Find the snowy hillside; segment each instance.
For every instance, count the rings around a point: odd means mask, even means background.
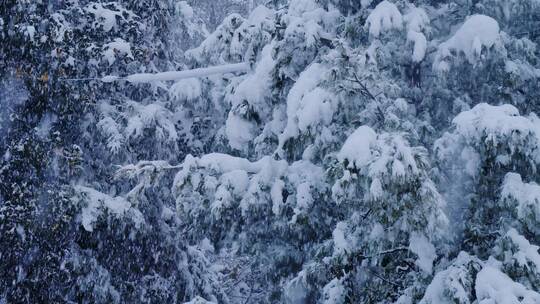
[[[0,7],[0,303],[152,303],[205,304],[285,303],[294,304],[396,303],[525,304],[540,303],[540,99],[540,1],[536,0],[222,0],[149,0],[70,0],[62,1],[4,1]]]

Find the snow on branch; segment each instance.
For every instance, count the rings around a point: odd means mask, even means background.
[[[112,76],[106,76],[100,79],[103,82],[109,83],[115,81],[124,80],[133,83],[145,83],[157,81],[170,81],[191,78],[205,77],[207,76],[219,74],[246,72],[250,70],[250,63],[235,63],[237,64],[232,64],[203,68],[181,71],[173,71],[158,73],[147,73],[135,74],[124,77]]]

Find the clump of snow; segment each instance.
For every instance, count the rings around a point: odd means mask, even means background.
[[[413,233],[410,238],[409,250],[417,255],[416,265],[423,271],[428,274],[431,274],[433,270],[433,263],[437,256],[435,247],[423,234]]]
[[[81,223],[86,231],[92,232],[94,228],[93,225],[99,217],[106,212],[118,217],[128,216],[138,228],[144,222],[144,218],[140,211],[132,207],[132,204],[128,201],[121,197],[112,197],[94,189],[82,186],[76,186],[75,189],[78,195],[87,204],[82,208],[81,217]]]
[[[230,46],[219,42],[224,41],[232,41],[235,32],[242,24],[245,20],[240,14],[231,14],[222,22],[220,26],[201,43],[198,47],[185,52],[186,58],[196,62],[210,62],[210,64],[225,64],[228,60],[227,55],[230,54]]]
[[[511,105],[507,104],[499,106],[493,106],[486,103],[482,103],[477,105],[469,111],[464,111],[454,118],[453,122],[458,132],[466,137],[478,140],[484,135],[497,136],[505,135],[512,132],[528,133],[531,128],[531,123],[527,118],[520,116],[517,108]]]
[[[287,283],[284,289],[284,299],[286,299],[287,303],[292,303],[296,304],[305,303],[308,297],[308,289],[307,284],[306,273],[303,269],[296,277]]]
[[[407,35],[407,40],[413,42],[414,47],[413,50],[412,60],[415,62],[420,62],[425,58],[427,47],[427,40],[424,34],[419,32],[413,31],[409,31]]]
[[[425,35],[423,31],[427,30],[430,22],[429,18],[424,9],[418,8],[412,5],[406,15],[404,15],[403,20],[405,21],[407,30],[407,40],[413,43],[413,53],[412,58],[413,62],[421,62],[425,57],[427,49],[427,40]]]
[[[225,128],[225,133],[228,140],[230,146],[234,149],[241,150],[241,151],[246,149],[251,141],[256,137],[256,126],[253,125],[253,123],[231,111],[230,111],[227,118]]]
[[[230,52],[232,56],[240,58],[246,56],[246,50],[249,50],[251,43],[256,39],[261,39],[262,41],[269,42],[272,37],[271,33],[275,30],[274,11],[262,5],[254,9],[249,16],[234,32],[230,45]],[[264,54],[261,56],[264,58]]]
[[[325,187],[324,181],[325,177],[323,169],[308,161],[302,160],[289,165],[284,161],[278,161],[268,156],[253,163],[246,159],[223,154],[214,153],[197,158],[188,155],[182,165],[182,170],[176,174],[173,190],[177,196],[177,207],[186,212],[196,212],[201,206],[193,198],[193,193],[204,189],[204,197],[210,197],[210,206],[212,215],[216,218],[220,218],[223,209],[236,212],[239,217],[248,216],[258,208],[268,208],[275,215],[280,215],[285,204],[289,205],[293,210],[289,223],[296,224],[298,219],[310,211],[314,202],[313,189],[320,189]],[[292,191],[284,202],[283,192],[284,187]]]
[[[447,59],[453,56],[451,51],[464,54],[469,63],[475,63],[481,52],[484,47],[488,49],[495,45],[499,38],[500,34],[500,30],[498,22],[494,19],[488,16],[482,15],[473,15],[467,19],[464,23],[449,40],[440,44],[434,64],[435,70],[446,71],[449,66]]]
[[[377,139],[377,135],[374,130],[367,126],[361,126],[352,134],[348,137],[337,156],[341,162],[348,161],[348,166],[351,168],[357,167],[362,167],[370,163],[372,159],[372,146]]]
[[[35,27],[30,25],[31,26],[26,26],[25,30],[25,34],[28,38],[29,40],[33,42],[35,38],[36,30],[36,28]]]
[[[183,303],[186,304],[217,304],[214,302],[208,301],[203,298],[199,296],[194,297],[191,301]]]
[[[335,278],[323,287],[323,292],[322,299],[324,304],[339,304],[346,303],[346,298],[347,292],[345,287],[339,279]]]
[[[90,14],[94,16],[94,20],[93,24],[94,28],[102,28],[105,32],[109,32],[118,25],[116,20],[122,20],[131,19],[135,16],[131,11],[124,9],[113,3],[104,4],[102,3],[92,3],[85,7],[85,11]]]
[[[518,60],[507,60],[505,63],[505,72],[509,74],[514,77],[517,77],[522,80],[525,81],[537,78],[540,78],[540,69],[534,67],[528,64],[523,63],[521,60],[517,59]]]
[[[134,102],[129,102],[128,104],[131,111],[125,130],[126,137],[138,138],[143,135],[143,131],[147,128],[152,128],[155,132],[155,136],[166,139],[172,142],[178,139],[178,134],[175,126],[172,112],[171,112],[163,106],[158,103],[144,105]]]
[[[414,148],[410,147],[406,139],[399,135],[395,134],[385,133],[378,135],[374,130],[367,126],[361,126],[348,137],[337,156],[339,161],[347,164],[348,169],[353,168],[365,170],[365,173],[373,180],[377,178],[389,179],[387,178],[401,179],[408,175],[415,174],[419,172],[417,160],[421,159],[422,154]],[[372,184],[373,188],[377,190],[373,195],[378,198],[380,190],[378,184]]]
[[[113,118],[108,116],[103,118],[98,122],[97,127],[107,139],[107,146],[111,152],[115,154],[119,152],[121,147],[123,146],[125,140],[124,136],[120,130],[120,128]]]
[[[314,0],[293,0],[290,4],[288,13],[285,19],[287,22],[287,27],[284,34],[286,41],[302,42],[311,47],[315,46],[315,42],[320,38],[332,39],[335,30],[338,18],[341,16],[337,9],[332,9],[328,11],[324,9]]]
[[[470,303],[469,294],[471,294],[474,284],[474,279],[473,274],[482,267],[481,261],[474,257],[462,251],[453,263],[448,268],[437,273],[430,284],[427,288],[423,298],[420,302],[420,304],[442,304],[465,303]]]
[[[272,80],[272,71],[274,70],[276,63],[272,56],[272,51],[274,46],[273,42],[262,49],[261,58],[257,63],[253,72],[247,75],[247,77],[237,86],[234,94],[231,98],[231,105],[234,107],[239,105],[244,101],[246,101],[255,108],[256,112],[263,113],[267,109],[266,99],[271,91]]]
[[[409,31],[422,32],[427,29],[430,23],[429,17],[424,9],[416,7],[412,5],[409,9],[407,13],[402,17],[407,26],[407,30]]]
[[[520,266],[526,268],[532,268],[533,273],[540,274],[540,255],[539,251],[540,247],[532,244],[523,236],[519,234],[517,230],[513,228],[511,228],[506,235],[517,248],[517,251],[510,256],[506,256],[507,259],[511,259],[516,262]]]
[[[257,113],[259,117],[267,117],[271,116],[270,98],[272,79],[272,72],[275,66],[275,62],[272,56],[273,43],[271,43],[262,49],[261,59],[257,64],[253,73],[247,75],[243,81],[238,85],[232,96],[227,96],[233,110],[229,112],[225,127],[226,135],[232,148],[239,150],[245,149],[248,143],[255,138],[257,129],[256,122],[245,119],[241,117],[236,113],[242,107],[250,106],[251,110]]]
[[[195,100],[201,96],[202,92],[201,81],[196,78],[187,78],[176,82],[169,90],[170,95],[175,99],[181,101],[191,101]]]
[[[441,211],[445,203],[432,181],[426,177],[422,168],[428,165],[425,156],[425,149],[418,147],[411,147],[406,139],[399,134],[393,133],[384,133],[378,134],[368,126],[362,126],[349,136],[336,156],[339,161],[346,167],[343,176],[335,182],[332,188],[332,196],[339,203],[344,196],[350,199],[359,199],[357,190],[349,185],[362,185],[367,188],[363,193],[365,202],[372,203],[376,205],[388,203],[392,198],[391,193],[402,186],[414,181],[415,187],[419,187],[418,192],[438,210],[433,213],[426,226],[427,236],[432,240],[432,231],[434,236],[443,238],[447,220],[446,215]],[[401,230],[407,225],[402,223],[391,227],[385,227],[386,232],[391,235]],[[415,214],[402,214],[402,221],[415,221],[419,215]],[[428,257],[422,256],[420,261],[422,266],[428,271]],[[397,208],[401,202],[394,204],[387,205],[386,209]],[[402,211],[396,209],[396,213],[400,214]]]
[[[281,180],[277,180],[273,185],[271,189],[272,211],[274,215],[279,215],[281,214],[283,203],[284,205],[283,190],[286,184]]]
[[[470,110],[464,111],[455,117],[453,121],[456,130],[444,134],[440,139],[435,142],[435,147],[438,158],[446,162],[450,165],[474,178],[478,172],[478,168],[483,151],[487,148],[500,150],[496,159],[498,163],[503,165],[507,164],[511,157],[516,154],[523,155],[532,167],[540,161],[540,156],[537,152],[540,142],[540,120],[536,115],[520,116],[518,109],[511,105],[493,106],[482,102]]]
[[[478,274],[476,280],[476,293],[479,303],[505,304],[512,303],[540,303],[540,294],[527,288],[523,285],[513,280],[494,266],[490,265],[486,265]]]
[[[318,9],[320,7],[319,6],[315,1],[311,0],[294,0],[290,2],[289,10],[289,14],[297,16],[300,16],[306,12],[314,11]]]
[[[333,95],[327,91],[319,87],[307,93],[301,100],[297,112],[298,128],[301,132],[305,132],[310,128],[312,128],[320,124],[324,125],[328,125],[331,123],[333,115],[336,109],[336,105],[333,101]]]
[[[535,117],[528,117],[520,116],[518,109],[513,106],[508,104],[497,106],[493,106],[486,103],[480,103],[472,109],[468,111],[464,111],[454,118],[453,122],[457,132],[469,140],[479,142],[485,136],[496,143],[500,141],[505,137],[513,135],[523,138],[530,135],[538,136],[537,131],[540,130],[540,121]]]
[[[339,255],[344,254],[348,252],[350,252],[351,246],[350,241],[346,239],[346,233],[348,232],[349,228],[346,222],[339,222],[336,226],[332,233],[334,248],[334,255]]]
[[[516,203],[517,217],[522,221],[532,230],[540,233],[540,227],[538,226],[540,222],[540,185],[533,183],[524,183],[520,175],[515,173],[508,173],[504,180],[501,193],[501,199]],[[539,262],[539,268],[540,266],[540,260]],[[511,205],[513,208],[514,204]]]
[[[301,73],[295,84],[289,92],[287,99],[287,124],[284,131],[279,137],[279,147],[282,148],[286,141],[291,138],[298,136],[301,130],[299,124],[300,120],[302,123],[302,127],[306,128],[311,125],[322,119],[328,121],[328,117],[334,114],[331,105],[325,105],[325,100],[328,95],[324,92],[321,97],[322,89],[318,87],[324,80],[328,71],[326,67],[321,64],[315,63],[308,67],[305,71]],[[309,103],[314,100],[313,104]],[[321,111],[325,111],[323,114]]]
[[[396,5],[390,2],[385,0],[378,4],[368,17],[366,21],[366,25],[369,29],[369,34],[373,37],[377,39],[382,32],[387,31],[394,29],[398,30],[402,29],[403,23],[403,17]]]
[[[312,195],[312,189],[324,189],[324,171],[320,167],[315,165],[309,161],[301,160],[290,165],[287,171],[287,178],[296,190],[296,204],[294,207],[294,214],[291,220],[291,223],[296,223],[298,216],[309,212],[314,203],[314,199]]]
[[[177,11],[181,14],[182,17],[188,20],[190,20],[193,18],[194,14],[193,8],[185,1],[181,1],[177,3],[177,8],[176,6]]]
[[[103,54],[111,66],[115,62],[118,55],[122,56],[126,56],[131,59],[133,59],[130,43],[120,38],[116,38],[113,42],[108,43],[103,46],[104,52]],[[104,78],[109,81],[113,78]]]

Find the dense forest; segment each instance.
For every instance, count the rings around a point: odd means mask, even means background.
[[[533,304],[540,302],[540,91],[540,0],[30,0],[0,0],[0,303],[142,303],[237,304],[260,303]]]

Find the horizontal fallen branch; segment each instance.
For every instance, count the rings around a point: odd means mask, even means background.
[[[238,63],[236,64],[231,64],[211,67],[180,71],[173,71],[158,73],[147,73],[135,74],[124,77],[114,76],[106,76],[100,79],[103,82],[109,83],[116,81],[127,81],[133,83],[147,83],[157,81],[168,81],[179,80],[189,78],[196,78],[219,74],[248,72],[250,69],[250,63]]]

